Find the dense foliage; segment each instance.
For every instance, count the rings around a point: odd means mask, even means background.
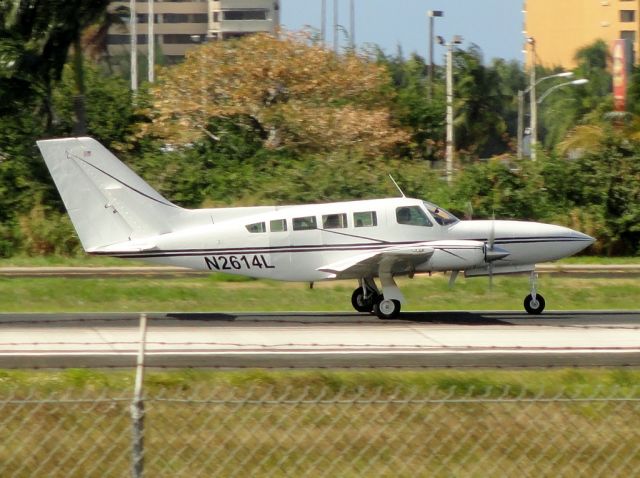
[[[25,60],[45,51],[29,35],[46,31],[48,11],[37,1],[40,18],[27,33],[16,21],[27,2],[0,0],[0,257],[16,254],[73,254],[79,251],[77,240],[35,145],[37,138],[72,135],[78,121],[77,97],[80,67],[88,134],[103,142],[166,196],[186,207],[306,202],[378,197],[398,194],[387,175],[391,173],[408,195],[427,198],[464,217],[520,218],[566,224],[600,239],[592,251],[610,254],[636,254],[640,247],[640,123],[637,119],[639,91],[635,86],[630,91],[630,116],[612,123],[604,114],[611,109],[610,76],[607,71],[606,48],[596,44],[579,52],[577,74],[593,80],[584,88],[566,88],[550,96],[541,107],[541,139],[546,149],[536,162],[515,159],[517,92],[526,88],[527,77],[518,63],[495,60],[487,64],[476,46],[455,53],[457,175],[451,187],[443,179],[445,97],[442,66],[436,68],[430,95],[425,61],[417,55],[345,52],[337,55],[300,36],[269,37],[258,35],[231,42],[214,42],[199,47],[180,65],[163,68],[155,86],[145,85],[135,98],[122,77],[108,65],[85,59],[67,61],[66,55],[85,26],[98,32],[95,22],[107,21],[99,8],[84,15],[57,52],[58,63],[29,63]],[[22,50],[16,48],[19,37],[25,40]],[[539,77],[556,72],[539,70]]]

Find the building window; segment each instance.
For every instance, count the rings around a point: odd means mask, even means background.
[[[634,22],[636,17],[636,13],[635,10],[621,10],[620,13],[620,21],[623,22]]]
[[[163,43],[168,44],[188,44],[193,43],[193,40],[189,34],[164,34],[163,37]]]
[[[226,32],[222,35],[224,39],[229,39],[240,38],[249,35],[253,34],[255,32]]]
[[[130,35],[126,34],[124,35],[112,34],[107,35],[107,44],[112,45],[126,45],[130,44]],[[147,34],[137,34],[137,44],[142,45],[147,44]]]
[[[266,20],[267,16],[268,10],[264,9],[241,9],[236,10],[227,10],[223,11],[223,20],[241,21],[250,20]]]
[[[620,34],[620,38],[628,41],[632,43],[632,44],[635,43],[636,39],[636,31],[632,30],[628,30],[630,31],[621,31]]]
[[[169,13],[165,13],[163,16],[163,23],[188,23],[189,21],[189,15],[187,14]]]
[[[195,13],[197,14],[192,14],[191,18],[191,22],[194,23],[208,23],[208,14],[204,13]]]

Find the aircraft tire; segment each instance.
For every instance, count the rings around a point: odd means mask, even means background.
[[[539,294],[536,294],[536,301],[534,301],[532,295],[530,294],[525,297],[524,302],[524,307],[527,313],[535,315],[541,314],[545,307],[545,300],[543,296]]]
[[[363,287],[359,287],[355,289],[352,295],[351,302],[354,309],[359,312],[372,312],[376,301],[376,297],[375,294],[370,294],[365,300]]]
[[[375,303],[373,310],[377,317],[384,320],[391,320],[397,318],[400,313],[401,307],[401,303],[397,300],[390,300],[380,297],[380,300]]]

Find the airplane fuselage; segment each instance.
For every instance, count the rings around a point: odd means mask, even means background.
[[[487,243],[492,235],[497,248],[504,251],[504,258],[495,260],[493,274],[530,271],[536,263],[556,260],[576,253],[593,242],[591,237],[565,227],[534,222],[491,220],[460,221],[434,205],[419,200],[406,198],[385,199],[264,208],[257,213],[229,219],[216,220],[215,210],[197,210],[207,223],[146,239],[138,247],[134,241],[125,248],[114,247],[94,253],[204,270],[289,281],[317,281],[337,278],[336,273],[320,269],[329,264],[333,264],[352,257],[390,249],[435,248],[427,259],[417,264],[395,264],[393,273],[397,275],[417,272],[464,271],[469,275],[486,275],[488,271],[486,256]],[[405,220],[398,216],[403,209],[409,209],[415,216]],[[338,278],[359,278],[358,271],[350,275],[347,271]]]

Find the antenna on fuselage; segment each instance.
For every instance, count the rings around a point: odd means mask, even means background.
[[[390,173],[389,176],[391,180],[400,193],[403,198],[405,198],[406,197],[404,193],[395,180]]]

